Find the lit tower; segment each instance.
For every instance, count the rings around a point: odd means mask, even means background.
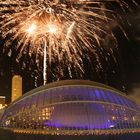
[[[5,96],[0,96],[0,109],[2,109],[5,105]]]
[[[12,79],[12,102],[21,96],[22,96],[22,77],[18,75],[14,75]]]

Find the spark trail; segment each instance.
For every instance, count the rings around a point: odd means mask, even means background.
[[[95,0],[13,0],[1,0],[0,5],[1,21],[0,21],[2,36],[2,38],[6,38],[7,36],[11,37],[5,41],[6,48],[11,42],[16,41],[15,48],[20,51],[18,58],[19,60],[23,54],[35,54],[38,60],[40,55],[44,57],[44,71],[43,69],[44,77],[44,84],[46,84],[47,78],[47,72],[50,68],[52,63],[57,63],[58,67],[58,78],[64,76],[64,71],[63,69],[66,65],[68,70],[70,78],[72,76],[72,72],[73,68],[78,74],[80,78],[84,72],[83,67],[83,62],[82,57],[86,57],[88,53],[89,54],[88,58],[89,62],[91,56],[95,56],[96,62],[95,66],[97,71],[102,68],[99,56],[98,55],[97,48],[102,48],[99,50],[103,50],[101,43],[104,39],[103,38],[106,34],[110,34],[115,41],[115,38],[110,29],[106,25],[114,19],[108,17],[106,13],[112,13],[114,12],[105,7],[108,2],[110,4],[114,2],[117,3],[121,6],[127,4],[122,0],[101,0],[103,1]],[[111,56],[113,54],[110,50]]]

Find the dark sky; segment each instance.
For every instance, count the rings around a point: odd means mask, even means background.
[[[109,65],[105,65],[105,68],[106,67],[104,72],[100,73],[100,76],[98,75],[93,71],[89,70],[89,68],[88,64],[85,64],[85,72],[84,79],[87,79],[97,81],[114,87],[120,89],[118,90],[126,91],[126,89],[128,94],[129,94],[133,93],[135,96],[135,92],[138,98],[139,97],[140,91],[140,38],[140,9],[139,7],[135,7],[135,8],[132,6],[133,11],[126,13],[127,18],[129,21],[131,25],[129,25],[124,22],[124,28],[128,36],[128,40],[119,29],[113,29],[116,36],[118,40],[118,47],[119,53],[120,55],[118,59],[119,63],[119,66],[116,66],[113,62]],[[14,74],[20,74],[23,78],[23,91],[24,93],[34,88],[35,88],[35,77],[38,76],[37,80],[38,86],[42,85],[43,81],[41,72],[36,71],[36,67],[32,65],[32,69],[34,69],[34,72],[31,73],[28,68],[22,69],[15,60],[15,54],[11,59],[10,54],[11,56],[9,49],[7,52],[3,52],[3,44],[1,39],[0,44],[0,95],[6,95],[7,99],[7,102],[9,102],[11,97],[11,79]],[[51,76],[48,80],[49,82],[54,81],[49,79],[53,78]],[[16,52],[11,52],[16,54],[18,52],[14,51]],[[63,79],[67,79],[66,75]],[[115,74],[114,72],[115,69]],[[55,77],[54,80],[55,82]],[[138,93],[139,90],[139,95]]]
[[[128,26],[126,29],[126,30],[128,34],[128,40],[126,40],[122,38],[118,37],[119,45],[121,49],[121,53],[123,64],[123,66],[126,77],[127,82],[130,89],[136,84],[139,84],[140,82],[140,10],[138,9],[134,11],[132,15],[128,15],[129,21],[130,19],[131,26]],[[123,46],[125,47],[122,47]]]

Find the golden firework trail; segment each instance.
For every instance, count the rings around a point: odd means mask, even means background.
[[[107,34],[111,35],[115,41],[115,38],[110,30],[107,25],[110,21],[114,20],[112,18],[108,17],[106,13],[115,14],[107,8],[106,9],[106,4],[117,3],[122,7],[128,5],[122,0],[1,0],[0,5],[1,21],[0,21],[2,37],[5,38],[10,35],[10,39],[5,40],[5,46],[9,46],[10,42],[16,41],[15,46],[17,50],[20,50],[18,57],[19,60],[23,54],[35,54],[38,60],[40,56],[44,56],[44,71],[43,69],[44,77],[44,84],[46,84],[47,76],[47,72],[53,62],[57,63],[58,67],[59,74],[58,78],[64,75],[63,67],[67,66],[68,71],[71,78],[72,76],[71,71],[72,73],[73,68],[76,70],[80,77],[82,77],[82,73],[84,73],[83,67],[83,63],[82,56],[86,57],[90,61],[90,56],[95,56],[97,64],[96,65],[96,69],[97,71],[102,68],[98,54],[96,48],[101,47],[101,51],[102,49],[101,43],[104,39],[102,38]]]

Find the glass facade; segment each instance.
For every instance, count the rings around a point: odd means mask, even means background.
[[[139,131],[140,127],[140,111],[137,104],[133,101],[122,94],[120,94],[117,90],[107,87],[101,85],[93,82],[89,84],[85,80],[85,84],[81,84],[77,81],[72,84],[72,82],[66,81],[67,84],[60,82],[59,86],[54,84],[52,87],[45,86],[42,88],[37,88],[40,90],[32,91],[26,94],[21,98],[17,100],[10,105],[8,107],[5,111],[1,120],[1,127],[12,129],[25,130],[32,130],[37,132],[41,132],[53,134],[57,132],[57,134],[82,134],[107,133],[105,132],[112,133],[122,133],[128,131]]]

